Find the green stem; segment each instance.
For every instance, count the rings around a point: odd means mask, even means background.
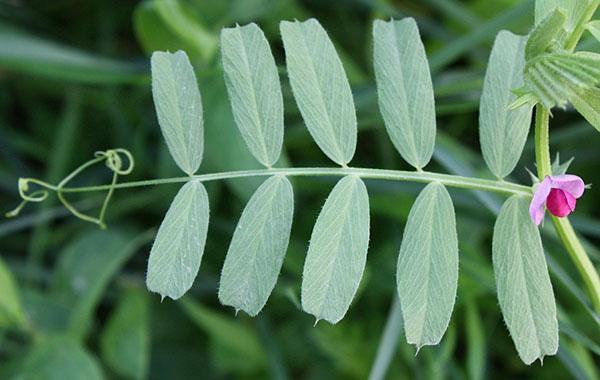
[[[494,192],[507,195],[513,195],[532,196],[530,187],[509,182],[483,179],[419,171],[407,171],[349,167],[343,168],[309,168],[280,168],[234,171],[190,176],[148,180],[118,183],[114,185],[110,184],[96,186],[78,187],[64,187],[60,188],[46,183],[35,182],[48,189],[65,193],[87,192],[160,185],[165,184],[182,183],[194,180],[205,182],[219,180],[239,178],[277,175],[292,176],[331,176],[336,177],[348,175],[355,175],[365,179],[373,179],[395,181],[405,181],[425,183],[434,182],[439,182],[447,186],[461,188]]]
[[[571,224],[567,218],[559,218],[552,216],[553,223],[558,235],[584,281],[588,291],[594,310],[600,313],[600,279],[596,270],[593,264],[586,253]],[[539,103],[536,107],[535,138],[535,148],[538,173],[540,180],[551,174],[551,166],[549,144],[549,111]]]

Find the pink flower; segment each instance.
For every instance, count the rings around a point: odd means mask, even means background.
[[[537,186],[532,199],[529,210],[532,219],[536,225],[539,225],[543,219],[546,207],[552,215],[559,217],[565,217],[575,210],[576,204],[576,199],[581,197],[585,189],[585,185],[582,179],[575,175],[564,174],[566,175],[546,176],[542,182]]]

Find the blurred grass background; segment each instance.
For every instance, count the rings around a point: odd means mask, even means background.
[[[452,191],[458,219],[460,250],[460,275],[458,297],[448,332],[438,347],[424,347],[418,355],[405,343],[395,297],[395,267],[404,224],[420,185],[369,181],[372,237],[367,267],[358,293],[345,319],[335,326],[322,322],[313,328],[314,319],[300,310],[299,297],[302,267],[312,226],[334,179],[297,178],[295,182],[296,210],[290,246],[279,281],[265,309],[254,319],[220,306],[217,300],[218,277],[238,216],[260,180],[238,180],[209,184],[211,223],[203,264],[192,291],[177,303],[146,292],[144,278],[150,243],[178,185],[117,191],[108,213],[108,230],[102,231],[69,215],[53,196],[40,205],[29,206],[19,218],[0,221],[0,378],[79,379],[114,378],[189,379],[236,378],[367,379],[506,378],[597,379],[600,353],[600,330],[580,279],[549,224],[543,230],[548,263],[558,303],[561,345],[557,355],[529,367],[520,362],[500,315],[491,265],[491,231],[503,198],[461,190]],[[291,94],[278,29],[279,20],[317,18],[328,31],[339,52],[353,88],[359,123],[359,143],[353,166],[407,169],[386,135],[377,106],[372,67],[372,21],[376,18],[416,18],[427,50],[434,81],[439,135],[431,171],[490,177],[479,152],[477,112],[484,72],[493,40],[500,28],[526,35],[533,22],[533,1],[509,0],[334,0],[170,0],[166,1],[36,0],[1,0],[0,5],[0,204],[4,213],[18,205],[17,177],[36,177],[55,183],[97,151],[119,146],[131,150],[136,159],[136,170],[122,181],[180,175],[167,152],[154,114],[149,81],[149,54],[154,50],[185,50],[195,65],[204,104],[206,152],[201,172],[258,167],[241,140],[231,114],[220,67],[218,41],[221,27],[256,21],[266,33],[282,75],[286,115],[285,154],[279,166],[332,166],[307,133]],[[556,110],[551,127],[552,149],[564,159],[576,157],[570,171],[583,177],[587,183],[600,183],[598,133],[573,112]],[[600,259],[600,198],[595,187],[582,198],[572,219],[596,265]],[[74,184],[109,183],[111,173],[100,165],[83,173]],[[513,180],[530,184],[525,168],[533,169],[533,143],[529,141]],[[70,198],[80,210],[94,213],[99,209],[103,193]],[[592,51],[600,50],[598,43],[587,35],[581,45]]]

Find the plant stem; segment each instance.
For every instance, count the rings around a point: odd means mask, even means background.
[[[580,274],[583,279],[588,291],[594,310],[600,313],[600,279],[596,270],[593,264],[586,253],[571,224],[567,218],[560,218],[552,216],[552,220],[557,233]],[[541,181],[546,176],[551,175],[551,166],[549,144],[549,111],[539,103],[536,107],[535,134],[535,149],[538,174]]]
[[[439,182],[447,186],[461,188],[494,192],[509,195],[532,196],[530,187],[509,182],[483,179],[419,171],[406,171],[348,167],[344,168],[308,168],[279,168],[235,171],[189,176],[118,183],[114,186],[109,184],[96,186],[80,187],[64,187],[59,190],[63,193],[90,192],[95,191],[106,191],[112,189],[119,189],[187,182],[191,180],[196,180],[204,182],[228,179],[250,177],[279,175],[290,176],[331,176],[335,177],[349,175],[355,175],[365,179],[374,179],[396,181],[405,181],[425,183],[434,182]],[[55,186],[38,181],[37,184],[54,191],[59,189]]]

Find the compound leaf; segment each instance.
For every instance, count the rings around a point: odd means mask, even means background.
[[[292,223],[294,202],[292,185],[285,176],[273,176],[266,180],[257,190],[247,204],[238,223],[222,269],[219,292],[219,299],[221,303],[243,310],[252,316],[257,315],[264,306],[276,283],[288,245]]]
[[[417,198],[410,211],[401,246],[397,267],[397,288],[404,321],[407,342],[416,345],[418,349],[425,345],[434,345],[439,343],[448,326],[456,297],[458,274],[458,245],[455,216],[452,200],[445,187],[441,183],[432,182],[424,188]]]
[[[314,227],[304,267],[301,296],[303,309],[317,318],[336,323],[343,318],[359,286],[366,260],[369,238],[369,201],[366,188],[362,180],[355,176],[346,176],[336,184],[326,201]]]
[[[161,52],[153,52],[151,59],[152,77],[152,91],[157,115],[160,126],[170,152],[180,169],[189,175],[193,175],[198,169],[202,160],[204,146],[203,127],[203,112],[201,98],[193,68],[185,52],[179,50],[175,53]]]
[[[394,145],[403,158],[414,167],[419,169],[425,166],[430,160],[434,150],[436,130],[435,110],[433,88],[428,62],[415,20],[411,18],[406,18],[400,21],[393,21],[386,22],[379,20],[375,21],[373,30],[374,42],[374,64],[380,110],[383,116],[386,128]]]
[[[527,136],[531,121],[532,107],[528,105],[513,109],[508,108],[518,97],[510,90],[524,86],[523,71],[525,65],[524,48],[527,38],[519,36],[507,31],[501,31],[497,36],[490,57],[485,77],[479,112],[480,136],[482,153],[488,167],[496,177],[503,178],[511,173],[515,167],[521,155]]]
[[[209,222],[209,206],[207,193],[202,183],[197,180],[191,180],[184,185],[176,195],[161,224],[150,253],[146,283],[149,290],[174,299],[178,299],[191,287],[198,272],[203,254]]]
[[[528,212],[528,200],[513,195],[505,203],[500,212],[494,228],[493,239],[493,261],[498,297],[504,319],[519,355],[524,363],[530,364],[538,358],[542,360],[544,356],[556,354],[558,347],[558,329],[555,300],[548,272],[539,231],[533,223]]]
[[[265,166],[272,166],[279,157],[282,148],[284,127],[283,120],[283,101],[277,68],[267,40],[262,31],[256,24],[252,23],[245,26],[232,28],[224,28],[221,33],[221,43],[223,66],[225,74],[225,79],[236,123],[245,141],[255,158]]]
[[[356,146],[357,125],[354,102],[350,86],[341,62],[329,37],[317,20],[311,19],[304,22],[292,22],[282,21],[280,25],[285,51],[288,74],[296,101],[309,131],[321,150],[333,161],[340,165],[345,165],[352,159]]]

